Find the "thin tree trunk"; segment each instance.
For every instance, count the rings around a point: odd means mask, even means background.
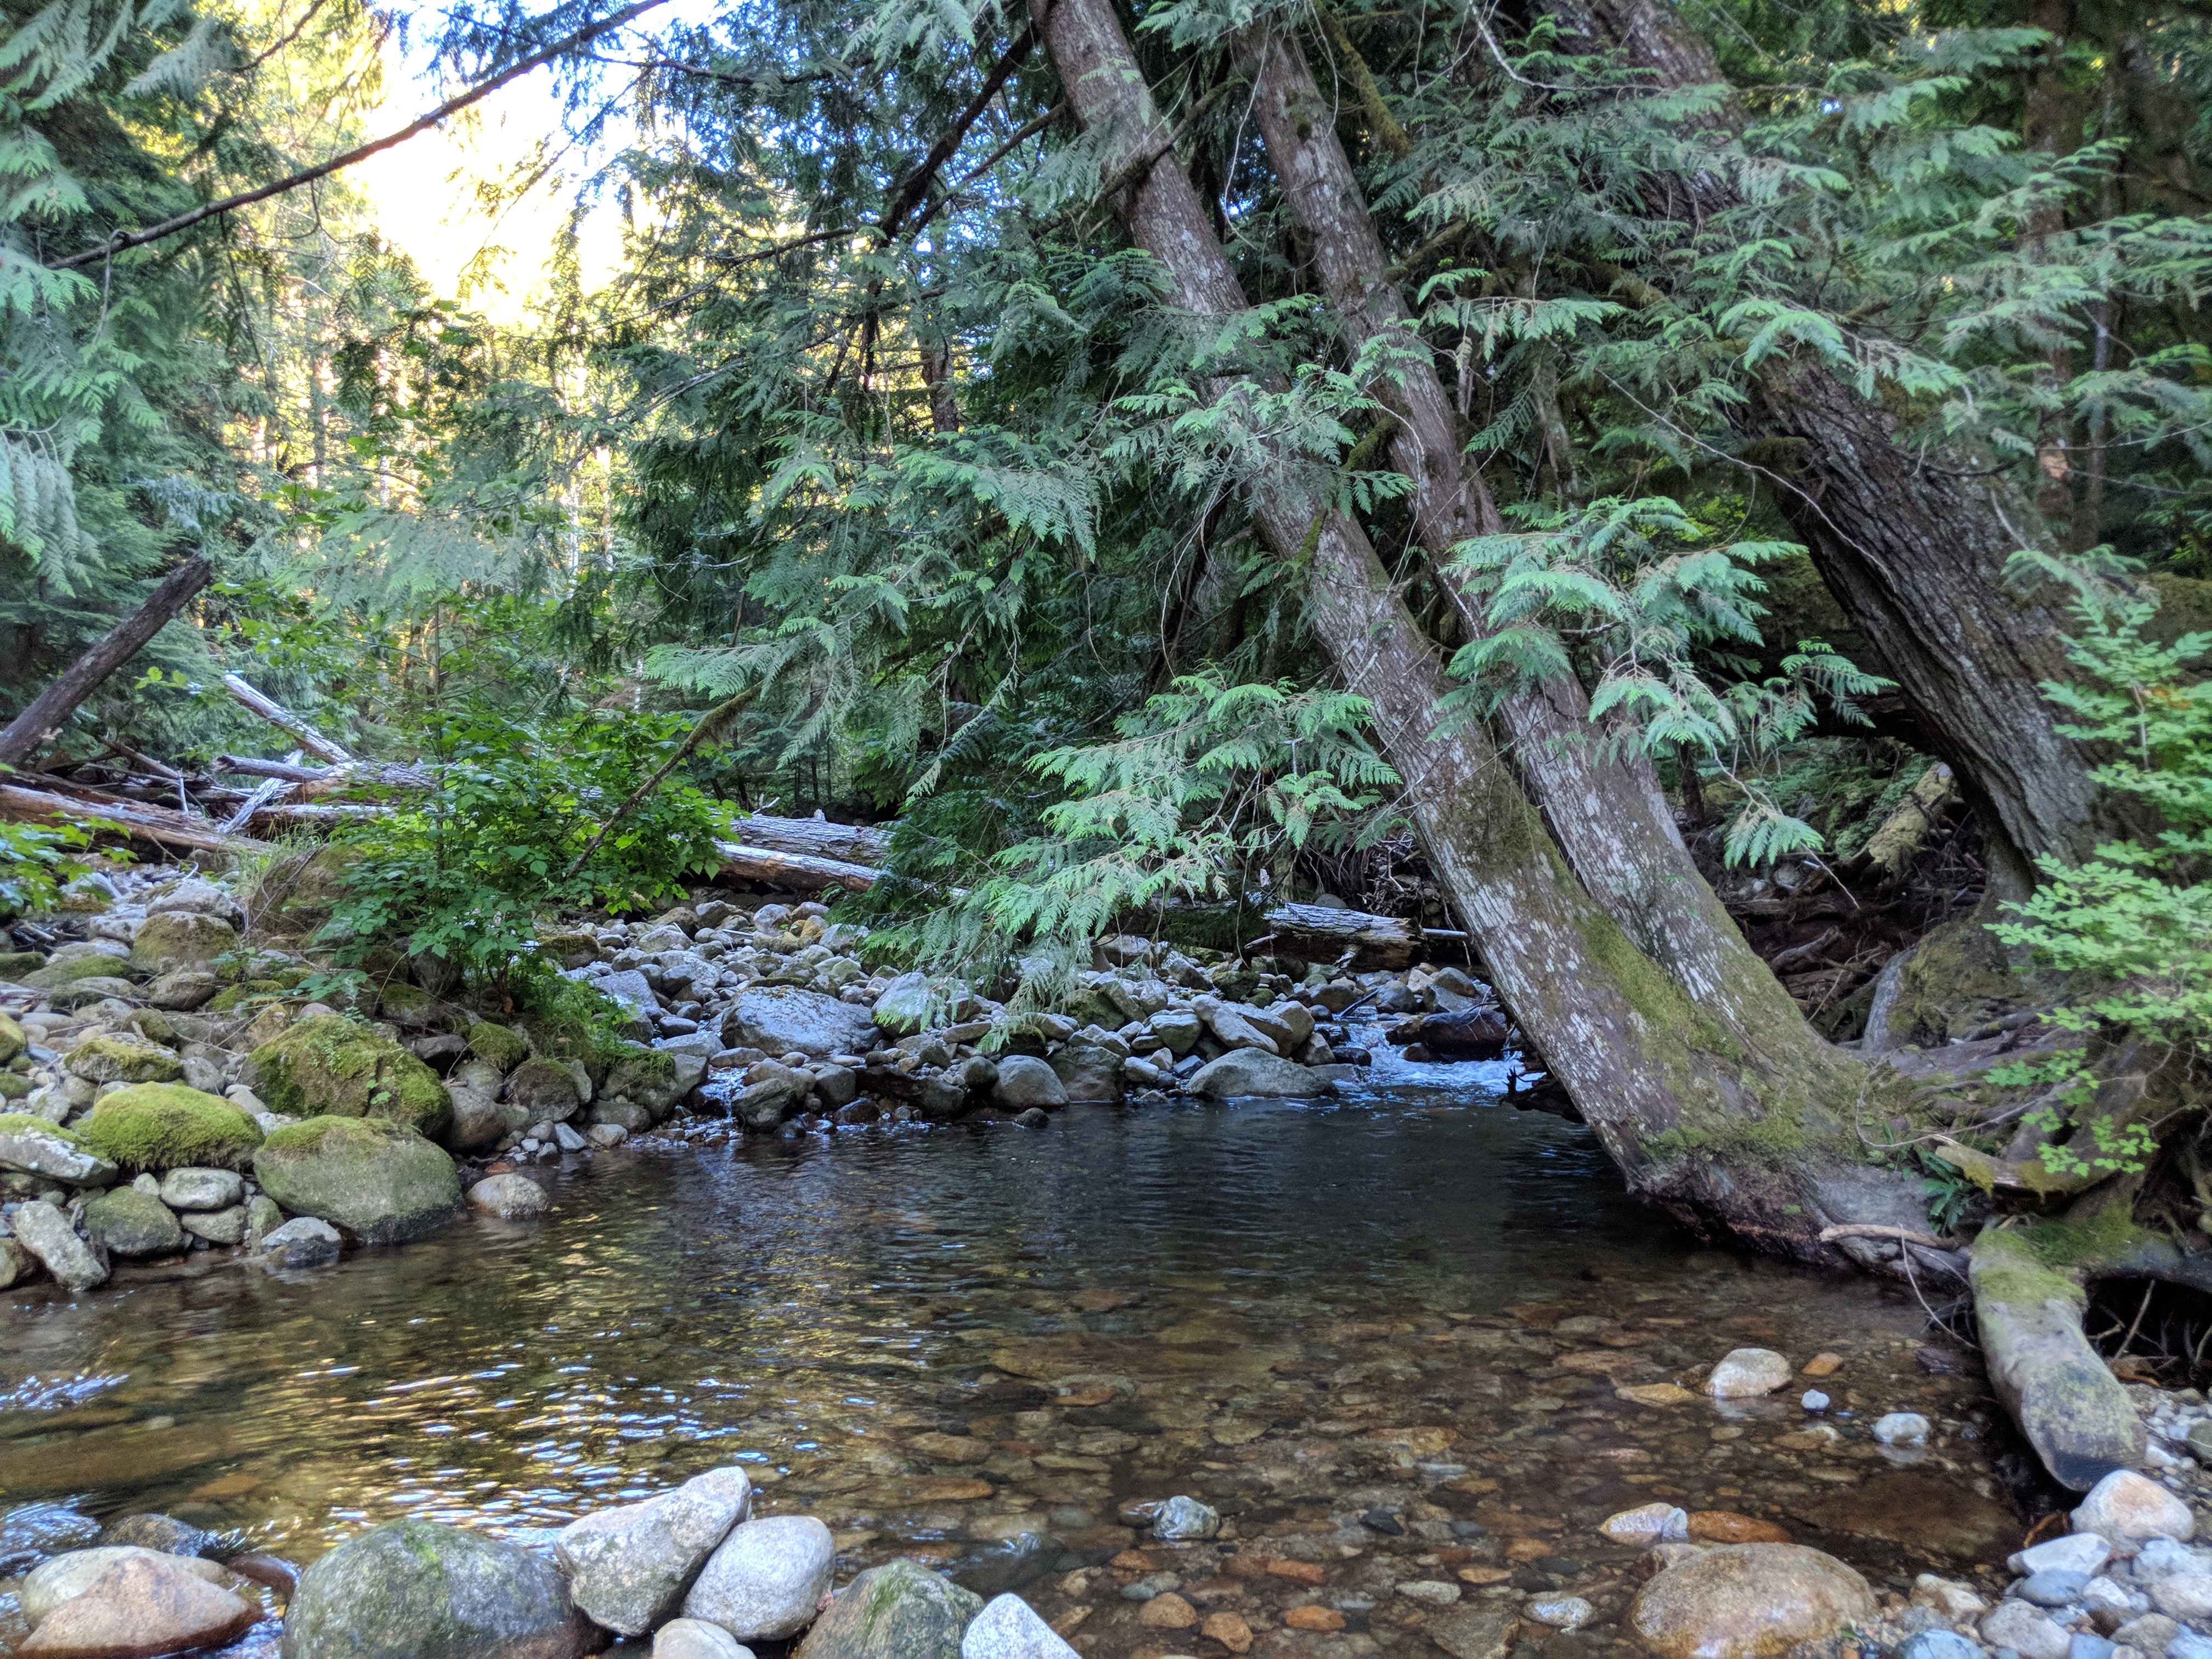
[[[207,559],[194,556],[171,572],[139,608],[120,622],[52,683],[0,733],[0,765],[18,766],[40,746],[60,734],[78,707],[122,665],[131,658],[211,580],[212,569]]]
[[[1495,984],[1598,1136],[1638,1188],[1672,1208],[1800,1255],[1823,1255],[1819,1230],[1838,1220],[1917,1222],[1922,1218],[1905,1188],[1872,1170],[1841,1172],[1842,1157],[1819,1150],[1843,1133],[1842,1115],[1867,1085],[1862,1067],[1831,1048],[1794,1072],[1765,1066],[1641,952],[1566,866],[1517,779],[1474,722],[1440,733],[1440,709],[1452,686],[1431,642],[1420,632],[1360,526],[1337,514],[1316,512],[1311,489],[1287,464],[1249,492],[1249,509],[1267,543],[1288,562],[1311,545],[1310,617],[1347,686],[1370,700],[1384,745],[1404,779],[1404,802],[1444,889],[1452,895]],[[1081,125],[1109,137],[1104,178],[1121,176],[1110,157],[1159,154],[1115,203],[1136,243],[1166,265],[1182,308],[1199,315],[1235,314],[1247,304],[1200,201],[1174,155],[1109,0],[1039,0],[1039,24]],[[1252,392],[1250,382],[1217,382],[1207,389],[1218,401]]]
[[[1577,876],[1644,952],[1668,969],[1705,1011],[1742,1040],[1778,1060],[1814,1046],[1826,1047],[1722,906],[1689,855],[1648,756],[1628,747],[1609,750],[1590,720],[1585,690],[1571,677],[1510,693],[1497,712],[1513,759]],[[1256,28],[1240,40],[1237,57],[1254,82],[1252,111],[1290,204],[1311,234],[1315,266],[1354,341],[1408,334],[1412,318],[1325,100],[1296,40]],[[1468,537],[1499,527],[1498,516],[1478,471],[1462,459],[1455,409],[1431,362],[1400,361],[1397,383],[1376,388],[1397,418],[1391,457],[1416,484],[1410,502],[1416,528],[1468,634],[1480,639],[1492,631],[1480,593],[1454,570],[1455,548]]]

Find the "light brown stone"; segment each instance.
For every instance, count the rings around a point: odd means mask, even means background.
[[[1283,1616],[1283,1623],[1286,1628],[1316,1632],[1333,1632],[1343,1630],[1346,1624],[1345,1616],[1334,1610],[1315,1603],[1288,1609]]]
[[[1188,1601],[1174,1592],[1164,1592],[1142,1604],[1138,1619],[1139,1624],[1150,1628],[1179,1630],[1188,1629],[1199,1623],[1198,1613]]]
[[[991,1443],[973,1437],[934,1432],[926,1432],[912,1437],[907,1443],[915,1451],[936,1462],[959,1463],[983,1462],[994,1454]]]
[[[1661,1659],[1774,1659],[1802,1644],[1823,1640],[1851,1623],[1870,1620],[1876,1613],[1876,1600],[1863,1577],[1846,1565],[1816,1550],[1792,1545],[1759,1543],[1717,1547],[1663,1571],[1648,1583],[1630,1610],[1632,1630]]]
[[[1815,1355],[1802,1369],[1802,1375],[1816,1378],[1829,1376],[1842,1367],[1844,1363],[1843,1356],[1829,1352],[1824,1352]]]
[[[1676,1384],[1661,1383],[1619,1387],[1614,1390],[1616,1397],[1631,1402],[1653,1406],[1671,1406],[1692,1402],[1698,1397],[1696,1394]]]
[[[253,1604],[207,1581],[181,1563],[150,1556],[132,1556],[107,1569],[82,1593],[55,1607],[17,1651],[23,1654],[97,1656],[97,1659],[137,1659],[219,1646],[241,1635],[256,1622],[258,1613]]]
[[[1793,1536],[1784,1528],[1772,1522],[1725,1510],[1692,1511],[1687,1517],[1687,1534],[1691,1540],[1715,1544],[1790,1544]]]
[[[1288,1559],[1276,1559],[1267,1562],[1266,1570],[1269,1575],[1291,1582],[1310,1586],[1318,1586],[1324,1582],[1326,1575],[1324,1567],[1317,1563]]]
[[[1219,1642],[1233,1654],[1243,1654],[1253,1645],[1254,1634],[1245,1618],[1233,1612],[1218,1611],[1206,1616],[1200,1627],[1201,1635]]]
[[[1507,1582],[1513,1575],[1510,1570],[1488,1565],[1468,1565],[1458,1569],[1456,1576],[1463,1582],[1471,1585],[1480,1587]]]

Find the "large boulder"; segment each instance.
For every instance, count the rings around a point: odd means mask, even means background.
[[[283,1659],[567,1659],[590,1653],[600,1639],[571,1600],[566,1582],[553,1564],[517,1546],[475,1533],[421,1521],[402,1520],[380,1525],[345,1542],[307,1567],[290,1600],[280,1650]]]
[[[750,1131],[768,1133],[805,1109],[816,1084],[811,1073],[771,1061],[761,1061],[748,1070],[746,1086],[730,1099],[730,1113]]]
[[[424,1135],[437,1135],[450,1127],[451,1104],[445,1087],[430,1068],[403,1047],[369,1027],[335,1014],[301,1019],[248,1055],[248,1077],[257,1094],[276,1112],[293,1117],[375,1117],[394,1121]]]
[[[1116,1102],[1123,1098],[1122,1055],[1102,1045],[1078,1040],[1066,1043],[1052,1055],[1048,1066],[1063,1086],[1065,1099],[1069,1102],[1099,1103]]]
[[[1077,1652],[1020,1596],[1009,1593],[994,1597],[969,1625],[963,1635],[960,1650],[962,1659],[1080,1659]]]
[[[100,1186],[113,1182],[118,1173],[117,1166],[87,1146],[80,1135],[33,1113],[0,1113],[0,1169],[39,1176],[65,1184]]]
[[[185,1565],[193,1574],[210,1583],[219,1583],[225,1575],[216,1563],[162,1551],[150,1546],[120,1543],[69,1551],[49,1558],[24,1577],[17,1593],[20,1611],[27,1621],[34,1626],[61,1605],[85,1593],[111,1568],[133,1558],[150,1557]]]
[[[1281,1051],[1276,1038],[1248,1017],[1254,1011],[1217,996],[1201,995],[1193,1000],[1192,1009],[1222,1044],[1231,1050],[1251,1048],[1274,1054]]]
[[[198,1651],[227,1644],[258,1621],[259,1611],[251,1601],[212,1582],[200,1571],[206,1564],[149,1552],[125,1551],[76,1593],[46,1612],[32,1635],[16,1652],[69,1656],[149,1655]]]
[[[131,1187],[117,1187],[100,1194],[85,1206],[82,1218],[88,1236],[114,1255],[135,1259],[176,1255],[186,1247],[187,1238],[174,1213],[158,1198]]]
[[[701,1567],[733,1528],[744,1520],[751,1492],[750,1480],[741,1468],[727,1468],[708,1472],[655,1498],[584,1516],[563,1529],[555,1542],[555,1557],[569,1576],[572,1595],[595,1623],[620,1634],[636,1636],[650,1632],[677,1613]]]
[[[1042,1059],[1023,1054],[1007,1054],[999,1059],[993,1093],[996,1104],[1015,1111],[1033,1107],[1049,1110],[1068,1103],[1069,1091],[1052,1066]]]
[[[570,1066],[565,1061],[542,1056],[522,1061],[506,1079],[506,1098],[528,1113],[530,1121],[564,1121],[574,1115],[582,1101],[582,1091]]]
[[[101,954],[74,958],[57,958],[26,976],[22,982],[34,988],[55,991],[89,979],[123,981],[126,993],[130,988],[128,980],[133,970],[126,958]]]
[[[81,1292],[105,1282],[109,1271],[77,1236],[67,1216],[58,1207],[40,1200],[21,1204],[9,1218],[16,1241],[46,1268],[52,1277],[72,1292]]]
[[[860,1573],[821,1615],[796,1650],[793,1659],[961,1659],[963,1632],[982,1607],[982,1599],[910,1559],[900,1558]]]
[[[191,911],[175,911],[149,916],[134,937],[131,952],[131,963],[146,972],[158,974],[180,968],[204,968],[222,957],[239,951],[242,941],[231,924],[217,917]]]
[[[526,1176],[511,1172],[484,1177],[468,1190],[467,1201],[472,1209],[501,1218],[515,1218],[539,1214],[550,1207],[550,1198],[542,1187]]]
[[[183,1064],[176,1052],[129,1034],[118,1032],[87,1037],[70,1051],[64,1065],[72,1075],[95,1084],[110,1082],[155,1083],[175,1081],[183,1075]]]
[[[895,1036],[913,1034],[927,1029],[930,1022],[935,1001],[929,976],[919,971],[911,971],[896,976],[875,1000],[870,1015],[872,1024]]]
[[[1771,1543],[1716,1547],[1654,1576],[1637,1597],[1630,1613],[1634,1634],[1660,1659],[1772,1659],[1802,1645],[1823,1641],[1847,1626],[1872,1620],[1878,1607],[1866,1579],[1844,1563],[1810,1547]]]
[[[1309,1097],[1329,1093],[1333,1085],[1307,1067],[1255,1048],[1237,1048],[1205,1065],[1191,1076],[1187,1085],[1192,1092],[1216,1098],[1250,1097]]]
[[[144,1084],[121,1089],[102,1098],[78,1127],[87,1147],[124,1169],[159,1173],[186,1166],[239,1170],[246,1167],[263,1137],[252,1118],[230,1101],[178,1084]]]
[[[875,1045],[875,1026],[869,1010],[820,993],[787,985],[741,990],[724,1019],[720,1034],[728,1047],[757,1047],[772,1056],[799,1050],[817,1060],[836,1054],[864,1052]]]
[[[327,1265],[340,1258],[342,1242],[338,1232],[327,1223],[311,1216],[302,1216],[264,1230],[257,1249],[268,1267],[283,1269],[301,1269]],[[256,1203],[274,1203],[264,1197]]]
[[[289,1213],[319,1218],[373,1243],[395,1243],[427,1234],[449,1221],[463,1198],[455,1164],[445,1152],[404,1126],[385,1119],[324,1115],[278,1128],[254,1155],[254,1172],[264,1191]]]
[[[708,1559],[684,1598],[683,1615],[720,1626],[741,1642],[784,1639],[794,1635],[813,1620],[821,1596],[830,1587],[835,1570],[836,1546],[829,1527],[811,1516],[789,1516],[749,1521],[736,1527]]]

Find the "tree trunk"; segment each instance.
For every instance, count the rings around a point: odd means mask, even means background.
[[[1576,875],[1642,950],[1671,974],[1708,1015],[1780,1064],[1824,1043],[1720,904],[1686,848],[1649,758],[1638,750],[1608,753],[1580,683],[1565,677],[1509,694],[1497,713],[1512,757]],[[1241,38],[1237,56],[1254,82],[1252,110],[1291,207],[1312,234],[1314,263],[1354,341],[1410,334],[1411,314],[1334,125],[1334,114],[1295,40],[1257,28]],[[1463,461],[1455,408],[1432,365],[1425,358],[1400,367],[1401,384],[1376,388],[1399,420],[1391,444],[1394,462],[1416,483],[1411,505],[1417,529],[1468,633],[1478,639],[1492,632],[1480,598],[1452,569],[1456,544],[1500,523],[1478,471]]]
[[[1774,1068],[1748,1050],[1646,957],[1568,869],[1519,783],[1477,724],[1440,733],[1440,708],[1451,683],[1358,526],[1334,513],[1318,514],[1287,466],[1249,501],[1255,523],[1279,556],[1291,562],[1312,542],[1310,621],[1334,658],[1341,681],[1370,701],[1383,744],[1404,779],[1404,800],[1437,875],[1462,912],[1495,985],[1604,1145],[1638,1189],[1683,1215],[1719,1224],[1767,1246],[1813,1258],[1828,1254],[1818,1231],[1838,1221],[1922,1222],[1915,1192],[1882,1171],[1847,1168],[1839,1148],[1848,1106],[1869,1085],[1858,1064],[1832,1050],[1804,1056],[1802,1068]],[[1245,308],[1244,295],[1176,157],[1108,0],[1056,0],[1037,17],[1063,86],[1083,126],[1109,137],[1104,178],[1120,179],[1130,156],[1158,155],[1115,203],[1135,241],[1167,266],[1181,307],[1197,315],[1229,315]],[[1249,387],[1216,383],[1217,401]]]
[[[212,579],[211,567],[206,559],[194,556],[169,574],[140,607],[119,623],[44,690],[4,730],[0,730],[0,765],[18,766],[40,746],[59,735],[77,708],[123,664],[131,659]]]
[[[1802,440],[1806,459],[1786,477],[1769,471],[1781,507],[1836,598],[1861,631],[1877,642],[1939,758],[1949,763],[1983,825],[1994,888],[2003,896],[2024,895],[2034,884],[2037,856],[2075,861],[2098,842],[2127,830],[2087,775],[2094,761],[2081,745],[2063,737],[2039,684],[2071,677],[2061,636],[2068,623],[2053,595],[2022,593],[2005,580],[2004,568],[2015,550],[2052,544],[2024,494],[1969,463],[1917,456],[1894,441],[1894,422],[1814,362],[1775,359],[1754,372],[1744,436]],[[1656,0],[1561,0],[1556,9],[1571,25],[1613,43],[1662,86],[1711,85],[1724,79],[1710,49]],[[1716,174],[1685,181],[1699,216],[1733,204],[1733,193]]]

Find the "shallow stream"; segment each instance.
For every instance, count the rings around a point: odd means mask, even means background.
[[[1093,1659],[1233,1651],[1196,1629],[1146,1623],[1148,1589],[1244,1620],[1258,1653],[1436,1655],[1427,1632],[1456,1613],[1552,1589],[1589,1599],[1597,1619],[1544,1645],[1558,1659],[1619,1644],[1635,1557],[1593,1530],[1608,1513],[1656,1499],[1772,1521],[1899,1591],[1922,1570],[1970,1576],[2019,1545],[1984,1440],[1996,1414],[1976,1380],[1928,1370],[1924,1312],[1904,1288],[1821,1277],[1705,1249],[1631,1201],[1587,1131],[1499,1103],[1504,1067],[1384,1067],[1377,1091],[1332,1102],[1068,1109],[1039,1133],[995,1122],[607,1154],[550,1176],[556,1208],[541,1222],[464,1221],[434,1239],[286,1278],[209,1258],[74,1302],[18,1292],[0,1306],[0,1554],[59,1546],[118,1513],[154,1509],[301,1563],[367,1524],[412,1515],[539,1540],[574,1516],[739,1461],[763,1482],[764,1510],[815,1512],[837,1530],[849,1570],[902,1553],[944,1565],[979,1590],[1018,1588]],[[1824,1438],[1790,1390],[1754,1404],[1637,1404],[1617,1388],[1689,1382],[1733,1346],[1840,1355]],[[1186,1492],[1228,1518],[1218,1544],[1158,1546],[1116,1520],[1121,1504]],[[1924,1451],[1880,1448],[1867,1425],[1897,1409],[1923,1411],[1937,1426]],[[1340,1620],[1336,1631],[1282,1627],[1302,1602]],[[1457,1604],[1399,1591],[1401,1583],[1455,1586]],[[0,1652],[21,1632],[0,1595]]]

